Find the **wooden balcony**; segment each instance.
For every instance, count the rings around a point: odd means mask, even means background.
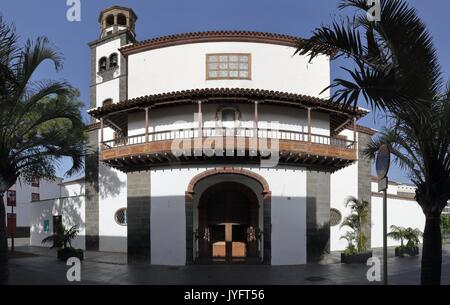
[[[202,128],[197,129],[169,130],[131,136],[102,142],[100,148],[100,159],[111,166],[125,172],[142,170],[158,166],[173,166],[192,163],[217,164],[235,163],[248,164],[260,164],[264,160],[276,160],[278,164],[284,164],[330,171],[334,171],[347,166],[357,160],[356,146],[355,142],[339,138],[293,131],[244,128],[227,129],[223,128]]]

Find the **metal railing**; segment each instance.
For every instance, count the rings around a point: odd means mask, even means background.
[[[113,148],[139,144],[150,142],[164,141],[169,140],[198,138],[201,132],[203,138],[214,137],[227,137],[250,138],[255,138],[255,131],[258,139],[272,139],[305,142],[334,146],[342,148],[355,149],[355,142],[345,139],[316,134],[310,134],[303,132],[283,130],[260,129],[248,128],[189,128],[187,129],[181,129],[151,132],[147,134],[141,134],[118,138],[112,140],[104,141],[102,146],[105,150]]]

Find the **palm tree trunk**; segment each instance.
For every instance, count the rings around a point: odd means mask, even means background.
[[[441,277],[442,253],[442,243],[440,227],[440,216],[427,216],[426,219],[425,228],[423,238],[422,264],[421,275],[421,285],[440,285]]]
[[[8,250],[6,230],[6,224],[5,219],[6,217],[5,212],[6,214],[4,203],[4,193],[0,191],[0,285],[4,285],[8,283]]]

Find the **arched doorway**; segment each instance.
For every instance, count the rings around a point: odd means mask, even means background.
[[[219,262],[240,262],[258,258],[258,253],[259,217],[258,212],[259,208],[258,199],[254,191],[247,186],[241,183],[228,181],[217,183],[211,186],[204,191],[200,198],[198,207],[199,229],[199,233],[202,237],[199,244],[199,259],[203,261],[209,260]]]
[[[233,182],[244,185],[239,188],[249,195],[249,188],[257,198],[258,202],[258,225],[255,229],[256,245],[257,258],[253,258],[253,249],[250,245],[246,245],[246,262],[271,264],[271,193],[267,181],[259,174],[250,170],[239,168],[229,168],[225,167],[206,170],[193,177],[187,187],[185,199],[186,203],[185,209],[186,215],[186,260],[187,264],[194,263],[208,263],[213,261],[211,248],[200,244],[206,241],[211,243],[211,232],[204,226],[200,228],[200,218],[206,216],[200,216],[200,211],[199,206],[202,195],[211,187],[217,184],[225,182]],[[249,214],[254,215],[254,210]],[[250,240],[255,240],[252,235]],[[253,198],[250,194],[247,198]],[[200,249],[206,252],[200,253]],[[204,224],[208,222],[202,220]],[[210,249],[208,253],[205,249]],[[234,190],[229,193],[236,192]]]

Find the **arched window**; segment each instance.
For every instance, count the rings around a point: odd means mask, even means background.
[[[107,68],[107,59],[106,57],[102,57],[101,59],[100,57],[99,64],[99,72],[104,72]]]
[[[122,26],[126,26],[127,24],[127,20],[125,15],[123,14],[118,14],[117,17],[117,24]]]
[[[111,99],[107,99],[103,101],[102,105],[103,107],[112,105],[113,104],[113,100]]]
[[[108,27],[114,25],[114,15],[110,14],[112,15],[108,15],[106,18],[106,26]]]
[[[235,109],[230,108],[226,108],[222,110],[221,115],[221,121],[224,122],[233,122],[237,120],[237,117]]]
[[[117,67],[118,65],[118,57],[117,53],[114,53],[110,55],[109,60],[109,67],[112,68]]]
[[[226,128],[235,128],[239,127],[240,123],[241,115],[240,111],[237,108],[233,107],[226,106],[223,106],[219,107],[216,113],[216,121],[218,126]]]

